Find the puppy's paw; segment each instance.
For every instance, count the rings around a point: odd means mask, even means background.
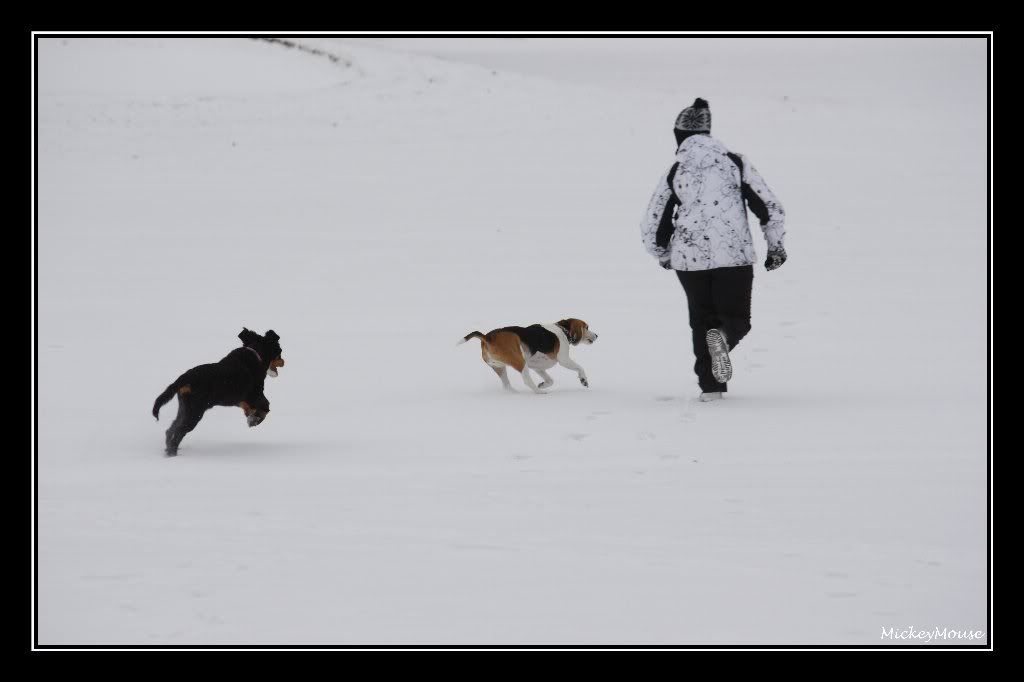
[[[259,410],[252,410],[247,416],[247,422],[249,427],[254,427],[259,425],[267,417],[267,412]]]
[[[579,379],[580,383],[585,387],[589,387],[588,379],[584,376],[580,376]]]

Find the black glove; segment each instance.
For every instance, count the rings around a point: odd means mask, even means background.
[[[765,263],[766,270],[770,271],[778,268],[786,261],[787,257],[785,250],[781,246],[773,249],[769,249]]]

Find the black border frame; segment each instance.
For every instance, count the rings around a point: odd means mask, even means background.
[[[150,32],[77,30],[47,32],[43,37],[35,32],[47,30],[24,27],[21,34],[31,41],[28,55],[22,42],[7,43],[15,56],[14,63],[25,62],[30,74],[28,87],[30,136],[26,141],[33,176],[23,175],[24,192],[32,195],[31,232],[24,252],[32,255],[29,273],[22,282],[29,282],[31,303],[29,351],[32,361],[28,374],[33,401],[29,415],[32,435],[29,474],[33,483],[30,500],[21,509],[31,509],[30,563],[26,571],[31,586],[26,605],[33,625],[26,650],[34,654],[61,652],[139,652],[342,651],[348,652],[417,651],[480,652],[507,651],[623,651],[792,652],[861,651],[892,653],[904,651],[975,651],[996,653],[993,625],[993,565],[992,542],[993,490],[992,467],[993,386],[992,379],[993,330],[992,308],[993,132],[993,63],[997,26],[989,25],[970,30],[918,29],[923,32],[845,29],[837,33],[808,30],[764,32],[771,29],[715,33],[651,31],[640,32],[588,31],[573,33],[554,31],[535,31],[491,33],[449,30],[426,34],[427,29],[373,33],[337,31],[216,31],[162,30]],[[38,157],[38,38],[116,37],[121,38],[305,38],[329,37],[348,38],[550,38],[571,39],[608,38],[891,38],[961,38],[984,39],[987,44],[987,185],[988,189],[987,220],[987,460],[987,623],[988,644],[848,645],[412,645],[41,645],[38,641],[38,416],[38,248],[38,168],[34,165]]]

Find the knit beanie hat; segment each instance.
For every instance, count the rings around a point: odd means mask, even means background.
[[[675,130],[686,132],[703,132],[710,133],[711,121],[711,115],[708,102],[701,98],[697,98],[691,106],[682,110],[678,116],[675,123]]]

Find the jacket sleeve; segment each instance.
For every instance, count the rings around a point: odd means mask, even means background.
[[[660,176],[657,186],[651,197],[645,214],[641,224],[641,232],[642,242],[646,251],[660,261],[665,260],[669,257],[667,246],[658,244],[659,227],[664,227],[664,220],[671,221],[672,217],[669,208],[670,201],[673,197],[673,193],[668,184],[668,170]]]
[[[744,157],[743,170],[743,185],[742,190],[748,206],[759,220],[769,249],[782,248],[785,234],[784,224],[785,220],[785,212],[780,202],[768,187],[763,178],[752,164]]]

